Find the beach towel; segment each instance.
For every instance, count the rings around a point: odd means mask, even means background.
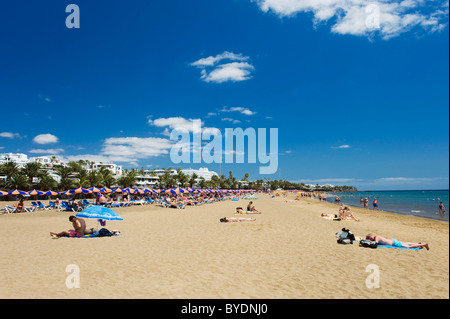
[[[399,249],[408,250],[423,250],[420,248],[413,248],[401,247],[386,245],[378,245],[378,247],[385,248]]]
[[[412,248],[402,247],[387,245],[379,245],[376,247],[381,248],[387,248],[394,249],[411,250],[423,250],[420,248]],[[359,243],[361,237],[357,237],[357,242]]]

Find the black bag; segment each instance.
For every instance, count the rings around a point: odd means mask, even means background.
[[[365,240],[361,240],[359,244],[360,247],[372,248],[373,249],[377,248],[378,244],[374,241]]]
[[[342,244],[353,244],[353,242],[355,239],[355,237],[351,231],[347,229],[343,228],[341,232],[336,234],[337,235],[339,235],[339,240],[338,238],[337,243]]]
[[[99,237],[110,237],[115,235],[110,231],[107,229],[103,228],[99,230]]]
[[[353,244],[353,242],[350,238],[346,238],[340,237],[337,241],[337,243],[342,244]]]

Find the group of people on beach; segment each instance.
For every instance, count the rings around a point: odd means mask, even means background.
[[[247,208],[245,212],[242,207],[237,207],[236,210],[236,215],[249,214],[263,214],[253,206],[253,202],[251,200],[247,206]],[[230,218],[224,217],[219,220],[221,223],[238,222],[252,221],[256,221],[256,219],[254,218]]]
[[[321,214],[321,217],[327,218],[339,221],[344,220],[361,221],[355,217],[351,211],[351,210],[349,207],[345,206],[346,207],[340,206],[338,214]]]

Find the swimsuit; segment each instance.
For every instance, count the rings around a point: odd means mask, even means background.
[[[392,239],[393,243],[392,246],[397,247],[402,247],[402,243],[395,239]]]
[[[71,230],[70,233],[70,235],[68,236],[73,237],[81,237],[84,235],[82,235],[76,231],[75,230]]]

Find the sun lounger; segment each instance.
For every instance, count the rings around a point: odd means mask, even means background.
[[[53,208],[49,205],[45,206],[41,201],[39,201],[37,202],[38,206],[39,209],[43,209],[48,210]]]

